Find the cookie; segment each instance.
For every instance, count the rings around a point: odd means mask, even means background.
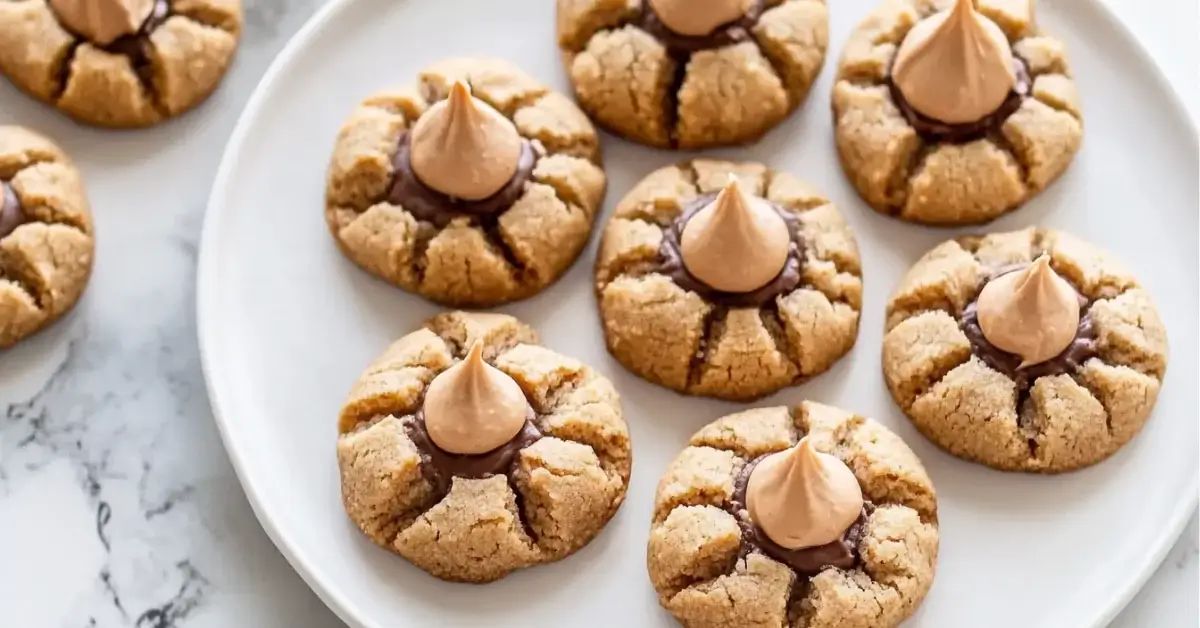
[[[66,314],[78,301],[88,282],[93,265],[94,249],[92,218],[80,173],[62,150],[50,140],[30,130],[13,126],[0,126],[0,349],[4,349],[33,334]]]
[[[834,204],[811,186],[786,173],[774,171],[761,164],[696,159],[654,171],[635,186],[617,206],[603,236],[595,268],[596,289],[608,351],[627,368],[647,380],[683,393],[735,400],[751,400],[798,383],[831,367],[857,340],[862,294],[861,260],[854,235]],[[766,225],[741,243],[720,242],[721,234],[745,233],[738,225],[717,232],[706,259],[687,261],[687,234],[700,210],[714,205],[733,179]],[[749,266],[753,260],[759,281],[782,261],[783,267],[764,285],[751,290]],[[758,244],[769,241],[784,257],[767,255]],[[699,271],[710,281],[734,281],[717,287],[696,277]]]
[[[969,0],[888,0],[858,25],[845,45],[832,95],[836,143],[843,169],[864,200],[877,211],[913,222],[940,225],[974,224],[989,221],[1020,207],[1047,187],[1067,169],[1081,145],[1083,134],[1080,100],[1062,42],[1042,32],[1034,20],[1033,2],[979,0],[977,12]],[[993,34],[999,43],[986,58],[964,58],[964,50],[975,50],[942,24],[960,22],[959,15],[983,35]],[[973,90],[959,89],[966,82],[952,82],[953,70],[968,72]],[[982,66],[993,67],[991,74],[980,74]],[[935,119],[921,109],[953,121]],[[939,43],[934,34],[948,30]]]
[[[552,91],[507,62],[493,59],[456,58],[436,63],[420,73],[416,85],[380,92],[363,101],[341,128],[329,168],[326,195],[326,221],[342,252],[360,267],[394,285],[441,304],[465,307],[486,307],[529,297],[539,292],[563,275],[586,245],[607,185],[597,135],[590,121],[566,96]],[[440,132],[452,132],[464,148],[460,153],[436,149]],[[460,119],[477,121],[485,131],[464,133]],[[469,98],[449,99],[456,83],[464,84]],[[473,190],[462,187],[473,177],[454,175],[468,170],[480,180]],[[425,139],[414,146],[413,139],[419,130]]]
[[[939,542],[936,495],[926,471],[906,443],[879,423],[840,409],[806,401],[794,409],[783,407],[755,409],[726,416],[699,430],[659,480],[647,554],[648,572],[661,603],[684,627],[739,627],[875,628],[895,626],[911,615],[927,594],[934,578]],[[758,521],[768,522],[770,490],[754,486],[768,461],[805,448],[817,450],[831,471],[836,468],[852,483],[838,489],[855,493],[853,522],[830,543],[798,549],[780,547]],[[840,505],[815,498],[800,507],[809,517],[790,517],[790,526],[799,525],[813,516],[823,519]]]
[[[218,86],[234,57],[243,24],[241,0],[19,0],[0,3],[0,72],[22,90],[80,122],[101,127],[124,128],[148,127],[186,112],[204,101]]]
[[[784,119],[802,103],[824,64],[828,35],[828,11],[824,0],[712,0],[696,4],[682,0],[557,0],[557,39],[579,103],[597,123],[628,139],[650,146],[693,149],[753,142]]]
[[[1063,232],[1031,228],[1025,230],[949,240],[926,254],[909,271],[889,301],[882,357],[884,379],[896,402],[925,436],[955,456],[1005,470],[1048,473],[1071,471],[1107,459],[1136,434],[1151,415],[1168,362],[1166,333],[1149,293],[1108,254]],[[1040,289],[1006,298],[1020,271]],[[1037,278],[1044,277],[1066,286],[1060,298]],[[1025,323],[1004,306],[1027,308]],[[1063,305],[1076,316],[1063,319]],[[1047,265],[1052,274],[1034,272]]]
[[[505,315],[450,312],[431,319],[426,326],[396,341],[361,374],[340,410],[337,452],[344,508],[356,525],[373,541],[440,579],[481,583],[497,580],[517,569],[560,560],[589,543],[616,512],[626,495],[632,462],[629,436],[616,392],[609,380],[582,364],[538,345],[537,333],[516,319]]]

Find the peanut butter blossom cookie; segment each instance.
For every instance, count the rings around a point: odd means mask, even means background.
[[[863,198],[876,210],[914,222],[949,225],[987,222],[1022,205],[1063,174],[1081,145],[1083,130],[1079,100],[1062,42],[1041,33],[1034,22],[1033,0],[970,0],[894,0],[886,2],[856,28],[845,47],[833,95],[836,142],[844,170]]]
[[[785,173],[772,171],[760,164],[697,160],[657,170],[645,178],[619,203],[603,237],[596,266],[596,287],[608,349],[622,364],[643,378],[681,392],[735,400],[756,399],[825,371],[852,347],[857,337],[862,288],[860,258],[855,238],[835,206],[809,185]]]
[[[242,0],[17,0],[0,3],[0,71],[21,89],[83,123],[106,127],[146,127],[186,112],[205,100],[216,88],[234,56],[242,28]]]
[[[353,521],[368,537],[440,579],[481,583],[497,580],[517,569],[562,559],[590,542],[616,512],[626,495],[631,465],[630,441],[617,394],[610,381],[582,364],[537,345],[537,334],[512,316],[455,312],[436,316],[425,327],[396,341],[367,369],[353,387],[341,411],[337,450],[344,506]]]
[[[344,254],[367,271],[399,287],[443,304],[477,307],[490,306],[528,297],[547,287],[566,271],[586,244],[607,187],[596,132],[589,120],[568,98],[545,87],[511,65],[498,60],[462,58],[443,61],[421,72],[417,86],[384,91],[365,99],[341,129],[330,165],[326,193],[326,222]]]
[[[94,248],[92,219],[81,176],[66,154],[49,139],[21,127],[0,126],[0,350],[9,347],[60,318],[75,305],[88,283],[93,263]]]
[[[598,123],[631,140],[657,147],[698,148],[751,142],[760,137],[800,105],[823,66],[827,46],[828,16],[825,0],[558,0],[558,42],[580,104]]]
[[[803,401],[795,410],[783,407],[757,409],[726,416],[698,431],[666,471],[658,486],[648,550],[648,571],[661,602],[684,626],[695,628],[884,628],[899,625],[923,601],[933,581],[939,542],[936,496],[927,473],[904,441],[876,422],[833,407]]]
[[[930,251],[911,269],[889,302],[882,358],[885,380],[896,402],[925,435],[952,454],[1000,469],[1050,473],[1068,471],[1100,462],[1114,453],[1140,430],[1154,406],[1167,365],[1167,336],[1149,294],[1107,254],[1062,232],[1034,229],[951,240]]]

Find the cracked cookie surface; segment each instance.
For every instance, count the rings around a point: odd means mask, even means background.
[[[765,0],[757,3],[732,43],[692,51],[674,50],[644,27],[649,7],[644,0],[557,0],[557,42],[580,104],[599,124],[628,139],[652,146],[691,149],[753,142],[780,122],[802,103],[824,64],[828,37],[828,11],[824,0]]]
[[[525,298],[540,292],[564,274],[587,243],[606,190],[606,177],[600,165],[601,151],[593,124],[566,96],[552,91],[509,63],[494,59],[457,58],[439,62],[421,71],[417,85],[380,92],[363,101],[341,128],[329,167],[326,191],[326,221],[342,252],[363,269],[396,286],[441,304],[463,307],[485,307]],[[388,197],[396,175],[395,158],[404,135],[431,105],[446,98],[454,81],[468,83],[474,96],[490,105],[513,122],[520,136],[533,144],[537,155],[531,176],[516,202],[496,216],[482,219],[462,214],[441,226],[418,218],[400,203],[393,203]]]
[[[0,1],[0,71],[25,93],[53,106],[79,122],[102,127],[134,128],[151,126],[184,113],[200,104],[214,91],[226,73],[236,51],[243,25],[241,0],[166,0],[166,17],[149,19],[141,32],[103,47],[66,29],[46,0]]]
[[[1095,464],[1111,456],[1137,433],[1150,416],[1166,370],[1168,355],[1166,332],[1148,292],[1108,254],[1063,232],[1031,228],[1025,230],[949,240],[924,255],[907,274],[889,301],[882,357],[884,377],[894,399],[923,434],[951,454],[998,469],[1047,473],[1064,472]],[[964,312],[989,278],[1002,268],[1029,263],[1045,252],[1053,269],[1074,286],[1086,302],[1082,310],[1094,330],[1094,356],[1060,374],[1015,379],[987,364],[963,331]]]
[[[60,318],[75,305],[87,285],[93,264],[94,246],[92,218],[80,173],[62,150],[47,138],[21,127],[0,126],[0,350],[11,346]]]
[[[1030,76],[1030,88],[1015,111],[982,137],[964,142],[937,141],[919,134],[900,110],[890,88],[891,64],[901,41],[917,21],[950,4],[949,0],[888,0],[855,28],[844,48],[833,93],[833,109],[836,143],[843,169],[864,200],[876,210],[912,222],[945,225],[983,223],[1015,210],[1051,184],[1067,169],[1082,143],[1083,129],[1079,97],[1062,42],[1042,33],[1034,22],[1032,2],[1011,2],[1004,0],[978,0],[978,10],[1001,27]]]
[[[608,351],[627,368],[647,380],[679,392],[735,400],[752,400],[824,372],[849,351],[857,339],[862,293],[861,261],[855,236],[833,203],[810,185],[786,173],[773,171],[761,164],[698,159],[656,170],[642,180],[619,202],[603,235],[595,268],[596,288]],[[796,217],[802,242],[798,285],[758,307],[728,307],[678,285],[664,269],[664,235],[689,202],[702,195],[717,193],[733,175],[748,193],[764,198]]]
[[[814,628],[876,628],[896,626],[913,613],[931,588],[935,572],[939,542],[936,494],[920,461],[900,438],[876,422],[840,409],[804,401],[794,409],[783,407],[755,409],[723,417],[698,431],[659,481],[647,554],[648,571],[662,605],[688,628],[777,628],[782,626]],[[875,506],[863,523],[863,533],[855,548],[856,564],[849,569],[827,567],[809,578],[759,552],[742,552],[743,538],[733,500],[736,478],[744,466],[762,456],[789,448],[807,435],[818,450],[839,457],[857,477],[865,499]]]
[[[627,492],[632,459],[630,443],[618,396],[610,381],[582,364],[538,345],[536,332],[516,319],[505,315],[450,312],[431,319],[425,327],[396,341],[365,370],[347,397],[340,414],[337,450],[344,509],[368,538],[437,577],[451,581],[490,582],[524,567],[560,560],[589,543],[617,511]],[[435,478],[425,453],[409,434],[430,380],[460,360],[477,340],[483,344],[483,359],[518,382],[535,414],[532,422],[542,437],[518,452],[506,473],[480,478]]]

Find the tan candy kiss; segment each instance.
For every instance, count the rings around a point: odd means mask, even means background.
[[[861,514],[864,504],[861,488],[852,471],[838,458],[817,451],[806,436],[793,448],[767,456],[753,469],[747,483],[747,508],[751,518],[771,540],[782,547],[793,550],[820,546],[839,540]]]
[[[903,41],[896,54],[892,70],[892,80],[912,108],[930,118],[952,124],[975,122],[998,109],[1008,96],[1015,84],[1014,59],[1010,45],[1000,27],[974,9],[972,0],[957,0],[950,10],[937,13],[914,26]]]
[[[439,374],[431,381],[425,396],[423,411],[427,432],[436,446],[450,453],[469,455],[486,453],[503,445],[519,433],[527,420],[528,402],[517,382],[501,371],[487,364],[482,358],[482,343],[475,342],[465,359]]]
[[[678,34],[688,36],[702,36],[710,34],[720,26],[735,21],[748,13],[756,0],[648,0],[655,13],[666,27]]]
[[[716,290],[735,293],[749,292],[764,286],[780,273],[787,261],[791,238],[786,222],[765,200],[746,194],[736,179],[732,176],[729,182],[712,203],[695,213],[688,221],[681,234],[681,256],[687,270],[698,279]]]
[[[978,297],[976,305],[980,327],[986,339],[997,348],[1023,358],[1020,367],[1030,366],[1052,359],[1068,347],[1075,338],[1080,319],[1080,307],[1077,294],[1073,287],[1050,267],[1048,256],[1043,255],[1023,270],[1008,273],[988,282]]]
[[[411,132],[411,163],[413,171],[423,184],[451,197],[474,201],[488,198],[504,187],[517,171],[522,148],[522,140],[513,123],[489,105],[471,96],[469,88],[463,82],[455,82],[446,99],[436,104],[418,119]]]
[[[58,18],[67,28],[101,46],[107,45],[124,36],[135,34],[150,15],[154,6],[154,0],[49,0],[49,4]]]

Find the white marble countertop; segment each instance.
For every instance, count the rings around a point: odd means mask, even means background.
[[[98,270],[85,300],[72,317],[0,358],[0,626],[16,628],[203,628],[207,627],[330,628],[341,625],[289,567],[256,522],[218,439],[203,385],[195,341],[194,282],[197,241],[208,191],[225,141],[251,91],[275,54],[316,8],[321,0],[247,0],[246,36],[238,62],[226,85],[204,109],[164,128],[137,134],[109,134],[103,147],[114,168],[104,181],[88,181],[93,197],[109,199],[99,224]],[[1197,518],[1193,516],[1183,535],[1143,591],[1113,624],[1117,627],[1193,628],[1200,624]],[[1197,82],[1196,2],[1171,2],[1149,11],[1137,0],[1107,0],[1150,50],[1199,120],[1200,88]],[[4,119],[43,128],[71,149],[71,135],[103,133],[75,128],[0,83]]]

